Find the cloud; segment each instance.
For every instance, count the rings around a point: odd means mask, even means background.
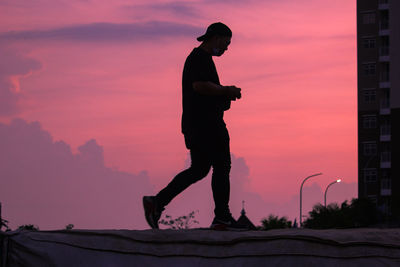
[[[252,37],[247,39],[250,41],[255,41],[264,42],[268,44],[268,45],[273,44],[297,46],[301,43],[309,43],[321,42],[344,41],[354,41],[357,35],[350,33],[352,34],[335,34],[313,35],[304,34],[300,35],[294,34],[282,34],[278,33],[280,34],[265,35],[261,37]]]
[[[0,63],[0,116],[5,116],[17,114],[19,110],[18,105],[21,96],[20,79],[29,76],[32,72],[41,68],[41,65],[39,61],[29,58],[23,55],[15,49],[10,48],[0,44],[0,53],[2,56]]]
[[[22,224],[36,224],[43,229],[59,229],[70,223],[79,228],[146,228],[141,201],[142,196],[153,192],[147,172],[143,171],[135,175],[115,170],[104,165],[103,148],[93,139],[80,146],[77,154],[72,153],[69,145],[62,141],[54,142],[50,133],[42,129],[40,123],[36,122],[29,123],[21,119],[15,119],[9,124],[0,124],[0,171],[1,175],[0,200],[3,204],[3,216],[9,220],[13,228]]]
[[[126,12],[127,11],[132,14],[138,14],[142,13],[155,15],[159,16],[166,13],[172,15],[176,17],[200,17],[201,13],[198,7],[198,3],[178,1],[173,2],[163,3],[156,3],[136,5],[125,5],[121,6],[121,9]]]
[[[9,32],[0,33],[0,40],[64,40],[98,42],[99,41],[103,42],[136,41],[143,41],[171,37],[192,37],[202,32],[202,28],[196,27],[188,24],[184,24],[165,21],[148,21],[150,22],[136,23],[120,23],[122,24],[101,22],[103,23],[80,24],[46,30],[9,31]]]
[[[21,119],[16,119],[8,124],[0,124],[0,171],[1,175],[0,200],[3,204],[3,216],[10,221],[12,229],[21,224],[37,224],[43,229],[59,229],[72,222],[77,228],[116,228],[143,229],[148,227],[145,222],[141,202],[141,196],[155,194],[146,171],[134,174],[119,171],[105,166],[104,161],[103,149],[93,138],[78,148],[78,153],[74,154],[68,144],[62,141],[54,141],[50,133],[44,130],[38,122],[29,123]],[[250,170],[244,158],[231,154],[232,159],[230,208],[234,217],[238,219],[244,199],[246,214],[256,225],[260,225],[260,220],[270,214],[289,217],[292,221],[299,214],[299,194],[289,197],[287,202],[277,203],[267,196],[263,196],[252,189]],[[213,204],[210,173],[206,178],[191,186],[169,204],[164,214],[169,214],[175,217],[188,214],[190,211],[197,210],[196,219],[200,221],[200,227],[208,227],[213,217]],[[328,202],[341,202],[356,196],[357,183],[342,183],[329,188]],[[303,188],[303,214],[307,216],[313,205],[323,202],[323,190],[318,184],[314,183]],[[190,160],[186,159],[185,169],[189,166]]]

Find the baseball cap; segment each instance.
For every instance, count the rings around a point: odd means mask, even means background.
[[[231,37],[232,36],[232,32],[229,27],[224,24],[220,22],[219,22],[209,25],[208,27],[205,34],[204,34],[196,39],[199,41],[204,41],[206,38],[211,37],[215,35],[227,36]]]

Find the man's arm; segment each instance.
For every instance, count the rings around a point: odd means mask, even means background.
[[[224,95],[229,97],[232,100],[236,100],[236,99],[241,97],[241,89],[235,86],[225,86],[219,85],[209,81],[195,81],[197,82],[193,82],[193,87],[194,91],[200,94],[209,95],[220,96]]]

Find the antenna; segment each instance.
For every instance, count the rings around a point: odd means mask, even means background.
[[[244,216],[245,216],[245,212],[244,207],[245,202],[246,201],[242,200],[242,206],[241,215]]]

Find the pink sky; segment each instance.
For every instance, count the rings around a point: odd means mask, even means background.
[[[145,227],[140,204],[134,204],[132,214],[102,224],[91,218],[83,219],[89,210],[107,217],[91,198],[97,198],[107,210],[127,205],[111,214],[116,217],[130,206],[122,203],[140,201],[142,194],[156,193],[187,165],[188,154],[180,130],[181,100],[181,72],[186,55],[199,43],[195,40],[211,22],[220,21],[230,26],[233,32],[232,44],[222,57],[215,60],[222,84],[241,86],[243,98],[233,104],[225,116],[231,138],[231,151],[235,158],[232,169],[232,187],[242,186],[232,191],[231,205],[237,217],[243,199],[249,199],[249,215],[255,222],[273,212],[293,218],[298,215],[298,191],[302,178],[320,172],[325,174],[309,183],[310,196],[303,213],[307,213],[315,202],[323,202],[323,189],[338,176],[345,182],[331,188],[331,201],[342,201],[356,196],[357,169],[356,140],[356,1],[286,0],[210,1],[104,1],[2,0],[0,4],[0,53],[3,59],[0,63],[0,112],[2,156],[23,165],[0,165],[1,182],[11,186],[0,188],[0,200],[3,204],[3,215],[15,226],[24,223],[36,223],[45,228],[61,228],[64,221],[84,228]],[[72,187],[61,194],[50,194],[42,189],[52,185],[62,191],[63,179],[82,179],[82,190],[90,191],[93,183],[110,188],[107,176],[111,172],[119,184],[106,196],[89,192],[86,198]],[[194,186],[169,207],[168,212],[179,215],[192,210],[195,200],[192,195],[210,199],[209,178]],[[46,209],[44,203],[57,202],[54,198],[63,198],[60,203],[71,210],[67,218],[59,219],[57,206]],[[42,148],[32,145],[27,149],[20,142],[40,143],[42,139],[20,135],[21,130],[48,136]],[[80,147],[88,145],[99,165],[86,164]],[[54,163],[61,172],[52,172],[48,161],[60,153],[71,160]],[[204,203],[199,214],[205,226],[209,223],[211,209]],[[32,196],[21,193],[26,178],[37,186]],[[28,203],[37,205],[39,213],[28,215]],[[87,210],[73,213],[80,202],[86,202]],[[44,160],[35,162],[44,168],[35,168],[32,159]],[[123,185],[134,187],[140,185],[130,193]],[[72,191],[80,195],[70,202]],[[65,171],[71,166],[78,169],[74,172]],[[61,140],[65,147],[61,148],[55,142]],[[117,198],[119,202],[114,205],[109,202]],[[95,169],[102,173],[96,178]],[[10,141],[10,137],[21,138]],[[43,196],[39,202],[37,195]]]

